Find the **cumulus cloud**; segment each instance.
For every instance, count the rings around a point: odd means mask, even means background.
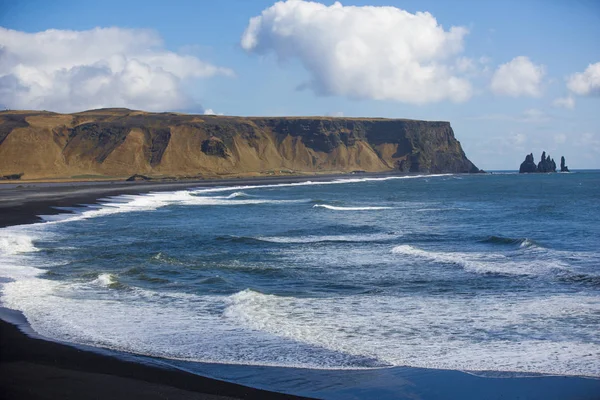
[[[448,99],[457,102],[466,101],[471,95],[472,89],[470,83],[462,74],[471,62],[458,58],[463,49],[465,35],[469,32],[463,27],[455,27],[445,30],[429,12],[419,12],[412,14],[396,7],[354,6],[344,6],[338,1],[330,7],[320,3],[301,0],[279,1],[251,19],[241,39],[241,46],[250,53],[261,54],[274,53],[281,62],[297,58],[311,75],[310,80],[299,87],[312,89],[317,95],[339,95],[357,99],[393,100],[410,103],[421,104],[440,101]]]
[[[509,62],[498,67],[493,76],[491,82],[491,90],[498,95],[505,95],[515,97],[523,96],[538,97],[541,95],[541,86],[543,78],[545,74],[545,67],[542,65],[535,65],[528,57],[522,56],[518,56]]]
[[[233,75],[231,70],[215,66],[189,55],[182,55],[165,50],[160,37],[152,31],[135,29],[109,28],[97,28],[85,31],[51,30],[35,33],[30,33],[0,28],[0,104],[6,107],[21,109],[42,109],[65,112],[104,107],[124,107],[156,111],[188,108],[195,105],[183,89],[183,83],[193,79],[210,77],[216,75]]]
[[[587,96],[587,95],[600,96],[600,62],[589,65],[584,72],[571,75],[567,80],[567,86],[570,91],[578,95]]]
[[[553,105],[556,107],[569,109],[573,109],[575,106],[575,101],[573,97],[571,96],[566,96],[568,97],[564,97],[558,98],[553,101]]]

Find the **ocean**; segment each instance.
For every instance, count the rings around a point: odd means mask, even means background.
[[[44,217],[46,222],[0,229],[0,305],[22,311],[34,331],[55,340],[146,356],[189,370],[206,372],[206,365],[294,368],[309,374],[360,374],[406,367],[464,371],[481,376],[508,377],[546,374],[600,378],[600,171],[581,171],[567,174],[494,174],[363,177],[357,175],[332,181],[193,189],[106,198],[94,205],[65,210],[63,214]],[[328,397],[325,384],[321,393],[307,379],[303,384],[265,381],[256,385],[271,389]],[[224,366],[219,377],[245,383],[242,378],[227,374]]]

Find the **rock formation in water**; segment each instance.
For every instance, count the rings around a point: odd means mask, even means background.
[[[520,165],[519,173],[532,173],[537,172],[537,167],[535,163],[533,154],[532,153],[528,155],[527,155],[524,162]]]
[[[570,172],[568,168],[565,163],[565,159],[564,156],[561,156],[561,164],[560,171],[563,172]]]
[[[152,178],[177,177],[257,176],[278,174],[281,170],[288,173],[347,172],[358,170],[372,172],[396,170],[419,173],[460,173],[479,172],[478,168],[468,160],[449,123],[396,119],[361,118],[287,117],[276,118],[258,117],[235,117],[142,112],[125,109],[102,109],[70,114],[28,111],[0,111],[0,176],[24,172],[22,179],[57,179],[126,178],[135,175]]]
[[[533,153],[527,155],[524,161],[520,166],[519,171],[521,173],[532,173],[539,172],[541,173],[556,172],[556,164],[554,160],[548,155],[547,157],[545,151],[543,151],[540,162],[536,165],[534,160]],[[565,160],[564,155],[561,159],[561,172],[569,172],[568,168],[565,164]]]
[[[553,159],[551,159],[550,155],[546,156],[545,150],[542,154],[540,162],[538,164],[537,168],[537,172],[543,172],[541,173],[552,172],[556,172],[556,164]]]

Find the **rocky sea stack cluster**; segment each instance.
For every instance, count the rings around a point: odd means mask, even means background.
[[[527,155],[524,161],[520,166],[519,173],[541,173],[556,172],[557,168],[555,161],[549,156],[551,155],[546,156],[545,150],[542,153],[540,162],[536,165],[534,158],[533,153]],[[565,159],[563,155],[561,158],[561,172],[569,172],[568,168],[565,164]]]

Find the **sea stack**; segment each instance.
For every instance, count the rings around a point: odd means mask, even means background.
[[[537,168],[537,172],[543,172],[541,173],[552,172],[556,172],[556,164],[553,159],[552,160],[549,154],[547,157],[545,151],[543,151],[540,162],[538,164]]]
[[[533,173],[537,172],[537,167],[535,163],[533,154],[532,153],[528,155],[527,155],[524,162],[520,165],[519,173]]]
[[[544,150],[542,153],[540,162],[536,165],[534,158],[533,153],[527,155],[523,163],[522,162],[519,169],[519,173],[533,173],[537,172],[541,173],[556,172],[557,167],[555,161],[549,156],[551,155],[546,156],[546,152]],[[569,172],[568,168],[565,164],[565,160],[564,155],[561,159],[561,172]]]
[[[568,168],[565,163],[565,159],[563,155],[561,158],[561,166],[560,171],[563,172],[570,172]]]

